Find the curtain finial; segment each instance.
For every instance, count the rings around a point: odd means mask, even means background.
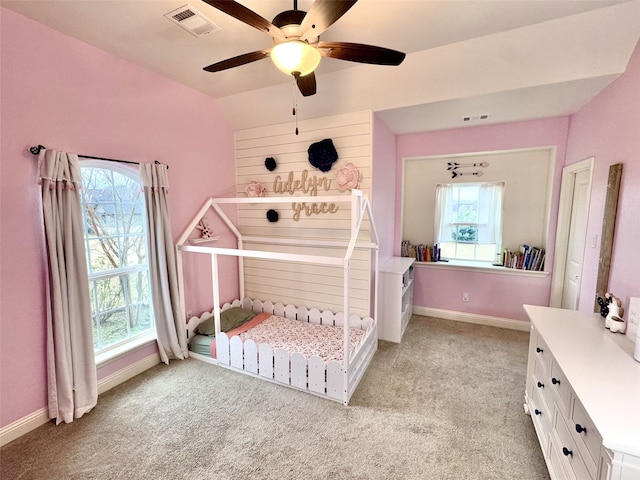
[[[42,149],[46,149],[46,147],[42,145],[36,145],[38,146],[33,146],[29,148],[30,153],[34,155],[38,155]]]

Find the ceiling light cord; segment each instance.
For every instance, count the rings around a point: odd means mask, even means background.
[[[297,98],[296,94],[297,90],[297,80],[295,76],[296,75],[292,75],[292,102],[293,106],[292,109],[292,114],[295,118],[295,135],[297,136],[299,133],[298,125],[297,104]]]

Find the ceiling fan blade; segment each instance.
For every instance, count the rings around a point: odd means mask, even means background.
[[[342,1],[330,0],[316,0],[312,5],[304,18],[300,27],[303,39],[318,37],[349,10],[358,0],[346,0]]]
[[[232,0],[203,0],[204,2],[221,11],[269,35],[274,38],[285,39],[283,32],[280,29],[264,18],[241,4]]]
[[[314,72],[312,72],[304,76],[297,75],[295,78],[299,89],[303,96],[310,96],[316,94],[316,80]]]
[[[396,66],[402,63],[406,55],[405,53],[387,48],[355,43],[341,42],[319,42],[317,47],[322,56],[338,59],[361,63]]]
[[[253,62],[268,57],[270,52],[270,48],[265,50],[262,50],[244,54],[218,62],[203,68],[206,72],[216,72],[239,66]]]

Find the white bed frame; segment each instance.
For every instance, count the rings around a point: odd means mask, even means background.
[[[177,256],[181,305],[184,313],[184,277],[182,256],[184,252],[208,254],[211,260],[213,292],[213,313],[215,321],[217,360],[209,359],[212,363],[340,402],[347,405],[377,349],[377,330],[378,238],[368,198],[355,189],[350,196],[276,197],[250,198],[209,198],[204,204],[179,238],[177,245]],[[339,266],[343,266],[343,312],[350,312],[350,285],[351,259],[355,248],[366,248],[375,253],[372,275],[373,313],[361,319],[358,315],[311,309],[258,300],[244,299],[243,258],[247,257]],[[333,361],[326,364],[318,357],[305,358],[297,353],[291,354],[283,349],[273,349],[265,344],[257,345],[252,341],[243,342],[236,336],[230,338],[220,331],[220,305],[218,255],[237,256],[239,266],[239,287],[241,302],[237,300],[222,307],[239,306],[258,312],[266,312],[303,321],[344,326],[343,359],[341,363]],[[349,241],[332,240],[243,236],[219,205],[224,204],[290,204],[293,198],[297,202],[312,202],[351,203],[351,228]],[[238,249],[189,244],[189,236],[209,208],[213,209],[237,237]],[[344,248],[343,257],[297,254],[243,249],[244,242],[273,244],[275,239],[280,244]],[[359,345],[351,352],[349,331],[351,327],[364,329],[365,333]],[[361,226],[366,215],[369,221],[370,241],[359,240]],[[191,354],[197,359],[204,356]]]

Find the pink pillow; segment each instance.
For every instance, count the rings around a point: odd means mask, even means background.
[[[269,318],[273,315],[269,313],[262,313],[257,315],[253,319],[234,329],[226,333],[229,338],[235,335],[239,335],[254,327],[258,325],[268,318]],[[216,343],[215,339],[210,343],[211,357],[215,359],[216,358]]]

